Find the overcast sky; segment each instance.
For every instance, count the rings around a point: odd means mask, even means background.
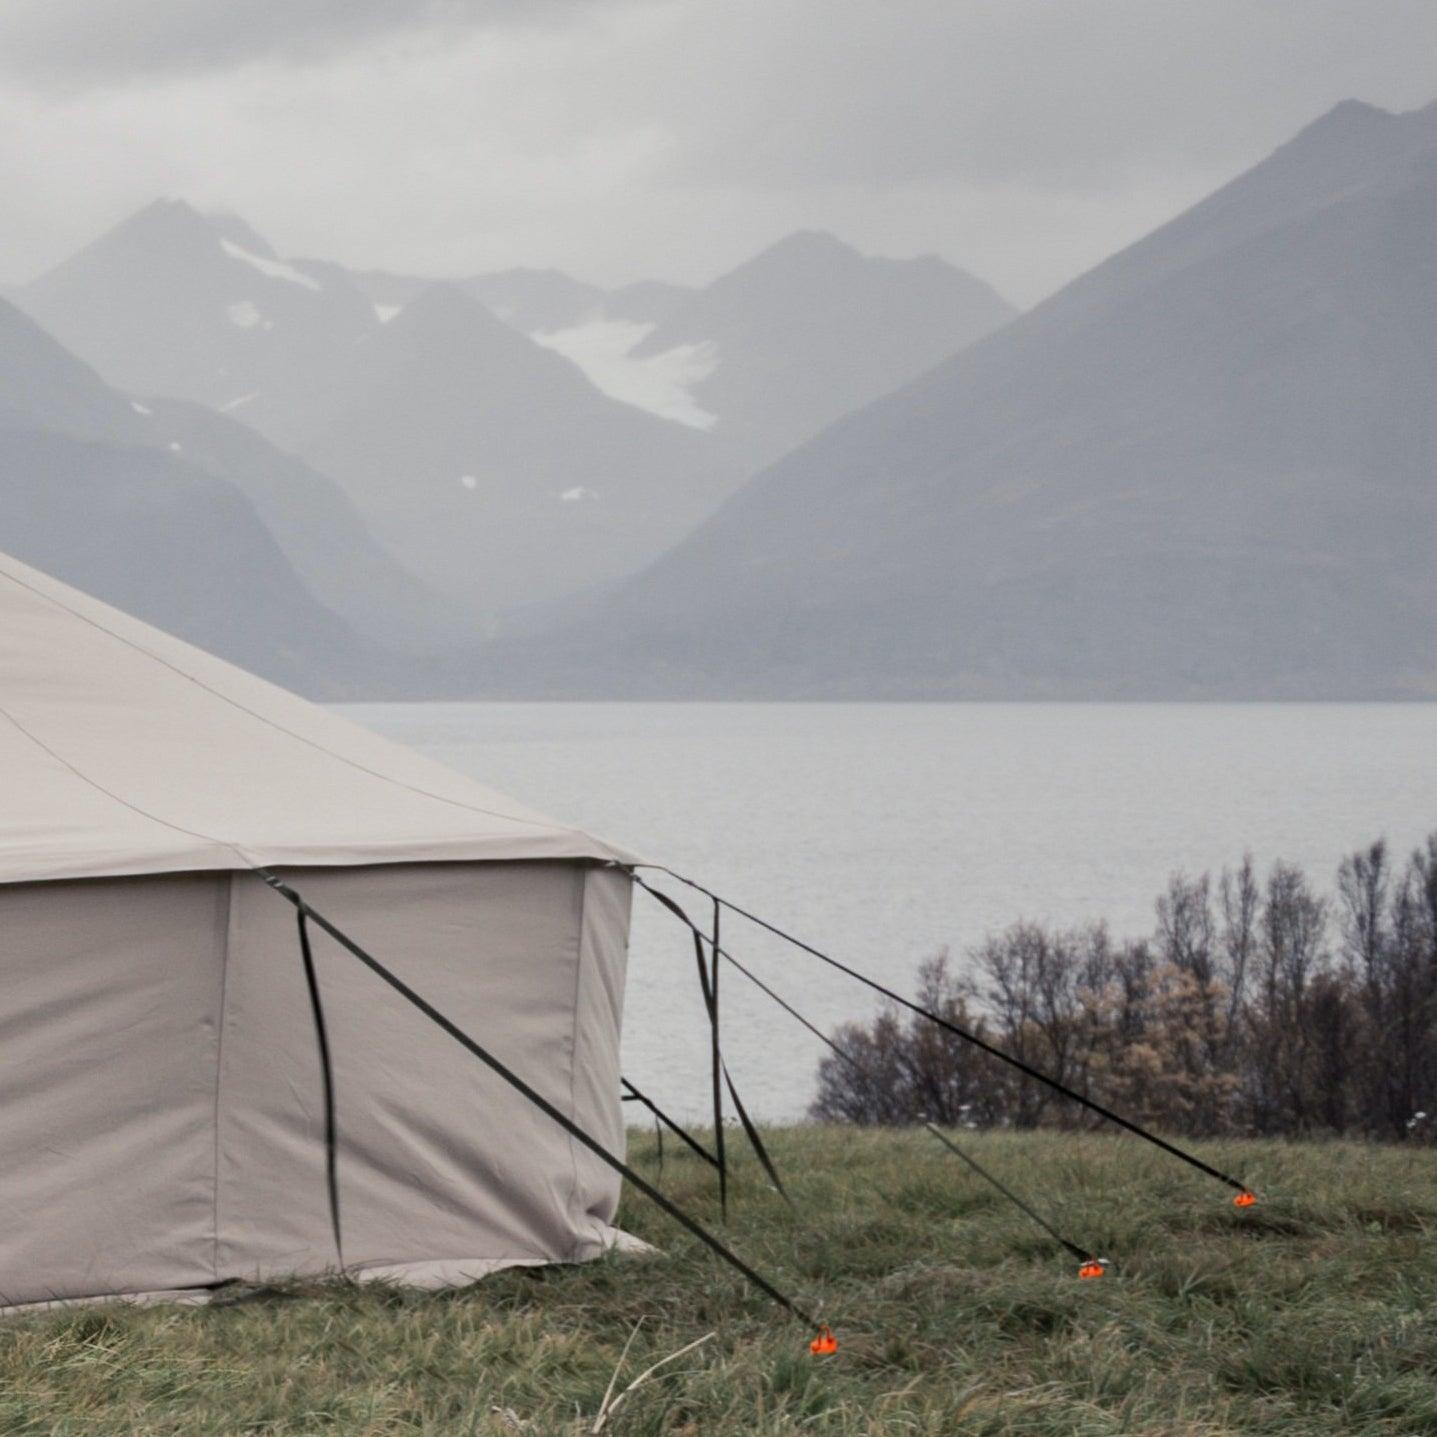
[[[22,281],[159,193],[239,212],[284,252],[438,274],[547,263],[605,283],[646,276],[703,281],[796,227],[828,228],[868,251],[901,256],[936,251],[1027,304],[1240,171],[1345,96],[1403,110],[1437,100],[1437,4],[1432,0],[5,0],[0,7],[0,279]]]

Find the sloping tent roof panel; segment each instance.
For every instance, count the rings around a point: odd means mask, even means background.
[[[277,865],[301,867],[458,860],[573,859],[631,862],[632,856],[604,841],[556,821],[96,601],[6,556],[0,556],[0,766],[6,800],[0,806],[0,883]]]

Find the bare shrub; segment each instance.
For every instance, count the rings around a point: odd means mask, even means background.
[[[845,1024],[831,1035],[847,1057],[824,1056],[819,1068],[819,1093],[810,1111],[816,1119],[871,1125],[896,1125],[928,1120],[951,1126],[971,1121],[987,1124],[1000,1120],[980,1050],[954,1039],[937,1025],[887,1002],[870,1024]],[[951,973],[946,951],[919,966],[917,1000],[923,1007],[980,1036],[987,1036],[986,1024],[970,1011],[971,990]]]
[[[1353,853],[1339,868],[1335,901],[1317,894],[1300,868],[1279,862],[1260,883],[1250,856],[1217,880],[1174,875],[1156,903],[1152,938],[1117,942],[1102,923],[1068,931],[1020,921],[969,954],[968,976],[955,975],[944,952],[919,969],[918,1002],[1072,1088],[1164,1128],[1191,1134],[1359,1132],[1411,1141],[1437,1140],[1437,1057],[1437,837],[1435,833],[1397,871],[1383,842]],[[847,1024],[833,1035],[846,1056],[823,1059],[812,1117],[872,1124],[940,1123],[1029,1127],[1089,1123],[1091,1114],[918,1016],[891,1004],[868,1023]]]

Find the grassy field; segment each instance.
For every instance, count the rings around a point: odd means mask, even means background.
[[[589,1431],[626,1340],[633,1336],[621,1382],[708,1331],[717,1336],[663,1370],[614,1411],[605,1432],[703,1437],[769,1433],[1018,1434],[1437,1434],[1437,1152],[1349,1145],[1214,1144],[1201,1151],[1251,1180],[1263,1201],[1243,1215],[1219,1186],[1125,1137],[997,1134],[970,1139],[982,1161],[1060,1216],[1059,1227],[1114,1261],[1108,1278],[1079,1283],[1074,1263],[923,1133],[792,1129],[773,1134],[774,1155],[796,1191],[797,1218],[760,1184],[746,1156],[726,1235],[743,1255],[834,1324],[842,1346],[833,1358],[810,1357],[806,1332],[636,1197],[625,1199],[624,1225],[663,1247],[662,1256],[500,1275],[462,1292],[438,1295],[330,1285],[261,1294],[215,1308],[91,1309],[0,1323],[0,1432],[7,1434],[571,1434]],[[706,1220],[718,1217],[709,1172],[667,1143],[662,1185]],[[636,1136],[633,1149],[646,1174],[656,1172],[652,1137]]]

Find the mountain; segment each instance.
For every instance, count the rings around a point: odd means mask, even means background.
[[[394,649],[423,653],[440,651],[473,637],[470,619],[421,583],[365,526],[355,505],[336,481],[273,445],[245,425],[188,401],[150,399],[140,407],[148,411],[147,442],[176,446],[187,462],[228,481],[244,494],[308,590],[355,629]]]
[[[320,279],[282,260],[265,240],[235,217],[202,215],[182,200],[160,200],[151,204],[14,294],[18,303],[65,346],[94,366],[110,384],[134,393],[171,395],[223,409],[240,407],[258,393],[286,389],[315,368],[339,363],[349,348],[379,325],[372,303],[339,271]]]
[[[521,268],[473,276],[460,282],[460,286],[502,320],[526,334],[558,330],[581,323],[588,317],[602,311],[607,296],[601,288],[578,280],[556,269]]]
[[[745,473],[729,446],[599,391],[575,364],[529,339],[521,328],[560,328],[602,306],[605,292],[554,270],[506,270],[445,288],[386,271],[353,273],[332,262],[283,259],[241,219],[201,214],[183,201],[157,201],[17,293],[22,306],[117,385],[143,395],[166,394],[193,407],[145,401],[151,423],[130,436],[145,444],[160,432],[245,491],[315,594],[374,638],[427,649],[448,644],[459,621],[485,610],[545,599],[630,570],[658,554],[707,514]],[[382,543],[396,547],[443,590],[451,618],[394,564],[356,563],[380,553],[344,495],[320,473],[330,466]],[[629,309],[654,312],[678,292],[658,285],[624,292]],[[314,503],[334,511],[322,530]],[[252,440],[224,414],[266,438]],[[274,445],[304,456],[293,462]]]
[[[709,436],[610,399],[598,391],[576,366],[511,328],[458,286],[431,286],[356,348],[346,366],[315,373],[306,389],[246,408],[246,419],[345,485],[369,524],[417,572],[438,588],[487,610],[553,597],[633,570],[676,541],[714,508],[743,474]]]
[[[108,387],[92,370],[67,351],[13,305],[0,298],[0,429],[56,430],[78,438],[102,438],[138,442],[143,431],[140,413],[121,395]]]
[[[541,693],[838,697],[1309,698],[1437,696],[1437,251],[1437,105],[1406,115],[1345,103],[1241,177],[994,335],[831,427],[753,480],[690,538],[637,577],[509,642],[509,689]]]
[[[603,317],[610,320],[657,325],[666,321],[695,296],[697,291],[691,287],[660,281],[640,280],[608,291],[603,300]]]
[[[38,431],[0,430],[0,543],[8,553],[103,600],[263,676],[314,697],[337,698],[392,684],[389,660],[310,596],[253,510],[234,487],[154,450],[96,444]]]
[[[695,372],[706,372],[709,366],[703,355],[686,346],[643,360],[629,358],[634,346],[696,293],[686,286],[643,280],[609,290],[577,280],[559,270],[515,268],[451,281],[510,326],[578,365],[592,384],[607,396],[657,416],[703,429],[711,428],[713,419],[693,403],[686,390]],[[385,323],[436,281],[384,271],[348,271],[328,261],[295,261],[297,267],[319,279],[341,276],[354,284],[372,301],[377,317]],[[735,467],[752,470],[752,455],[726,440],[720,446],[732,454]]]
[[[369,536],[336,486],[233,424],[196,407],[172,402],[142,403],[119,394],[12,305],[0,304],[0,549],[254,671],[318,697],[394,691],[424,675],[422,664],[385,648],[375,635],[399,638],[399,628],[385,630],[384,610],[402,616],[406,644],[437,651],[450,641],[432,599]]]
[[[383,270],[350,270],[332,261],[307,259],[294,262],[297,269],[317,280],[351,284],[371,302],[380,320],[387,321],[400,309],[436,284],[449,284],[465,291],[513,328],[528,334],[561,329],[580,323],[601,310],[606,300],[605,291],[556,269],[517,268],[480,274],[466,278],[429,278]]]
[[[475,275],[459,282],[461,287],[512,326],[530,335],[551,333],[597,321],[620,321],[654,326],[668,317],[697,292],[690,287],[646,279],[610,289],[577,280],[560,270],[520,268]]]
[[[294,260],[294,267],[320,281],[338,280],[355,286],[371,303],[383,322],[435,283],[450,283],[465,291],[513,328],[531,336],[546,335],[595,323],[615,322],[652,327],[667,319],[697,292],[692,287],[645,279],[607,290],[554,269],[517,268],[483,273],[465,278],[441,280],[379,270],[355,271],[328,260]]]
[[[354,271],[330,261],[296,260],[295,267],[319,280],[341,279],[359,289],[386,319],[434,283],[453,283],[477,299],[512,327],[530,335],[556,332],[599,319],[654,325],[665,319],[696,292],[690,287],[646,279],[608,290],[577,279],[560,270],[519,267],[444,281],[380,270]]]
[[[636,361],[684,348],[700,348],[710,357],[710,372],[689,388],[696,405],[718,417],[718,432],[741,446],[754,463],[770,461],[856,407],[902,385],[1010,320],[1017,312],[987,284],[933,256],[906,261],[867,257],[825,232],[799,232],[780,241],[679,304],[632,351]]]
[[[1012,318],[1016,311],[986,284],[933,256],[905,261],[866,257],[830,235],[803,231],[779,242],[703,289],[647,280],[605,290],[554,269],[515,268],[453,282],[508,324],[572,360],[605,394],[651,413],[713,431],[738,466],[752,473],[843,414],[901,385]],[[354,272],[320,261],[296,261],[298,268],[319,280],[350,283],[365,294],[386,321],[428,286],[420,279],[384,271]]]
[[[827,234],[801,233],[782,241],[702,290],[647,280],[607,290],[551,268],[515,268],[470,276],[452,282],[513,329],[544,341],[574,362],[613,400],[700,428],[710,427],[735,466],[751,472],[847,411],[896,387],[1002,323],[1015,312],[987,286],[934,257],[904,261],[867,258]],[[21,307],[119,389],[196,401],[264,428],[267,416],[303,402],[315,378],[345,370],[357,349],[432,285],[420,277],[382,270],[356,271],[326,260],[284,258],[243,220],[231,215],[203,214],[181,199],[156,200],[14,294]]]
[[[431,279],[385,270],[352,270],[334,261],[315,259],[297,259],[292,261],[294,268],[320,283],[353,286],[370,302],[379,320],[384,322],[435,281]]]

